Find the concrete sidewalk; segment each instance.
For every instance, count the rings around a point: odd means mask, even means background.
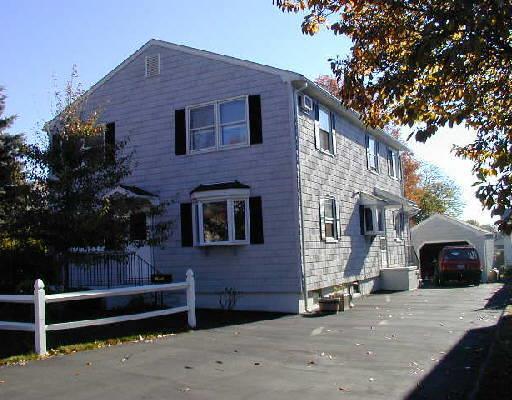
[[[96,399],[339,399],[458,399],[464,399],[471,390],[501,311],[500,283],[477,286],[419,290],[412,292],[374,295],[358,300],[354,309],[341,314],[316,317],[295,316],[181,334],[150,343],[131,344],[33,362],[23,367],[3,367],[0,372],[0,399]]]

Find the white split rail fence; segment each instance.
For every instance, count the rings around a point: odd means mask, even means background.
[[[26,304],[34,304],[35,322],[31,323],[6,321],[0,321],[0,330],[27,331],[34,332],[36,353],[40,355],[46,354],[46,332],[109,324],[127,321],[131,321],[184,312],[188,313],[188,325],[192,328],[196,328],[195,303],[195,283],[193,271],[189,269],[186,274],[186,281],[168,284],[150,285],[99,290],[95,290],[46,295],[43,281],[39,279],[34,284],[34,295],[0,295],[0,302]],[[178,291],[186,289],[186,300],[187,304],[183,306],[134,314],[91,320],[74,321],[47,325],[45,315],[46,304],[120,296],[169,291]]]

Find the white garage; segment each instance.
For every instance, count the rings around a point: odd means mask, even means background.
[[[411,229],[411,238],[414,249],[420,261],[420,269],[422,278],[430,276],[433,270],[433,261],[444,246],[453,245],[473,245],[477,250],[482,263],[483,271],[482,281],[487,281],[488,273],[493,268],[494,254],[494,234],[490,232],[450,217],[443,215],[435,214]]]

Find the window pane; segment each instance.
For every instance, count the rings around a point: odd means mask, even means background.
[[[234,201],[233,205],[234,207],[235,240],[246,240],[245,217],[245,201]]]
[[[389,173],[391,176],[395,176],[395,170],[394,165],[395,167],[394,160],[394,154],[392,150],[388,151],[388,165]]]
[[[211,129],[192,131],[192,150],[198,150],[213,147],[215,147],[215,132],[213,128]]]
[[[203,217],[204,239],[205,242],[228,241],[228,229],[227,206],[227,201],[220,201],[222,202],[203,203]]]
[[[369,154],[374,154],[375,146],[375,141],[370,135],[368,138],[368,145],[367,150]]]
[[[326,131],[326,132],[330,132],[330,123],[329,112],[322,108],[320,108],[319,111],[319,125],[320,129]]]
[[[365,229],[368,231],[372,231],[373,229],[373,216],[372,209],[370,208],[364,208],[364,209]]]
[[[324,212],[325,218],[329,219],[333,219],[334,217],[334,200],[332,199],[327,199],[325,200],[324,201]]]
[[[323,150],[327,151],[331,151],[331,149],[330,142],[331,142],[329,133],[322,130],[321,129],[319,134],[320,142],[320,148]]]
[[[334,223],[332,222],[326,222],[325,225],[325,236],[327,237],[334,238]]]
[[[220,104],[220,116],[222,124],[233,122],[241,121],[246,119],[245,112],[246,106],[245,99],[240,99],[232,101],[223,103]]]
[[[190,128],[195,129],[207,126],[210,126],[214,124],[214,105],[213,105],[202,106],[204,107],[195,108],[190,110]]]
[[[235,125],[225,126],[221,128],[222,134],[222,145],[232,145],[242,143],[247,143],[247,127],[245,123],[242,125]]]
[[[378,226],[378,230],[380,231],[384,231],[384,219],[383,221],[384,215],[383,210],[379,209],[377,211]]]
[[[397,178],[401,178],[400,173],[400,158],[396,152],[395,155],[394,161],[395,169],[395,175]]]

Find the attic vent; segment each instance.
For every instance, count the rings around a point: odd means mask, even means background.
[[[149,77],[156,76],[160,74],[160,54],[154,54],[156,55],[146,56],[145,61],[145,77]]]

